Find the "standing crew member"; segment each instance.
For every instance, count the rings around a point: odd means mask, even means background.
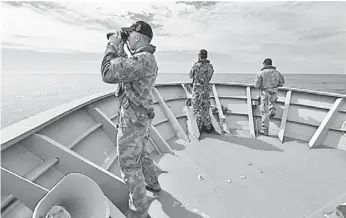
[[[117,148],[122,176],[130,191],[129,198],[129,209],[127,217],[142,218],[150,217],[148,210],[150,204],[147,199],[146,192],[146,188],[150,191],[157,192],[161,190],[159,183],[155,166],[150,154],[146,149],[149,127],[154,116],[154,105],[152,97],[152,93],[157,75],[158,68],[154,53],[157,48],[150,43],[154,35],[151,26],[144,21],[138,21],[128,28],[124,28],[110,36],[101,67],[102,78],[105,83],[119,84],[120,89],[118,95],[121,100],[117,139]],[[124,50],[125,41],[132,55],[129,59]]]
[[[275,68],[277,67],[272,66],[272,60],[268,58],[263,61],[263,67],[260,73],[256,76],[254,84],[255,88],[260,89],[260,97],[261,101],[260,105],[262,120],[262,124],[261,129],[259,133],[267,136],[269,135],[268,131],[269,127],[269,120],[275,116],[275,104],[277,100],[278,87],[282,87],[285,82],[284,78],[280,72]]]
[[[192,90],[193,94],[192,98],[193,112],[200,132],[205,131],[203,132],[211,133],[213,130],[209,113],[210,105],[210,93],[212,89],[210,83],[212,77],[214,72],[213,66],[207,58],[208,56],[207,50],[201,49],[198,55],[198,62],[196,62],[190,71],[189,75],[193,80],[193,88]]]

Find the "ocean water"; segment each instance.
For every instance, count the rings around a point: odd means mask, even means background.
[[[2,129],[21,120],[49,109],[84,96],[107,90],[114,89],[114,85],[103,83],[99,74],[1,74],[1,129]],[[285,74],[285,86],[290,87],[315,90],[344,94],[346,94],[346,75],[342,74]],[[215,73],[212,82],[228,82],[252,84],[254,80],[255,74],[249,74],[227,73],[228,74]],[[173,82],[190,82],[188,74],[170,73],[162,73],[158,75],[156,83]]]

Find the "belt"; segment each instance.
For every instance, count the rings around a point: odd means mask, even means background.
[[[126,107],[127,109],[129,105],[134,111],[139,113],[148,115],[149,119],[153,119],[155,117],[154,110],[148,110],[142,106],[138,106],[131,101],[124,93],[123,96],[121,98],[121,102],[119,106],[120,108],[122,104],[126,110]]]
[[[276,88],[269,88],[265,89],[267,88],[262,88],[261,91],[266,91],[270,93],[275,93],[279,90]]]
[[[130,99],[126,98],[125,97],[125,101],[124,104],[128,103],[129,105],[133,110],[142,114],[149,114],[150,111],[145,108],[142,106],[138,106],[131,101]]]

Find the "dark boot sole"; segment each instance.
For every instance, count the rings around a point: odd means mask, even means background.
[[[269,136],[269,132],[268,131],[264,131],[262,130],[257,133],[260,135]]]
[[[153,189],[147,186],[146,185],[146,190],[147,190],[151,192],[157,193],[161,191],[161,189],[157,190],[158,189]]]

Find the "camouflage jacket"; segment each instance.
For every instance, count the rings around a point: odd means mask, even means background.
[[[190,71],[189,75],[192,80],[193,78],[193,84],[196,85],[208,85],[213,75],[214,71],[213,66],[210,62],[209,60],[202,60],[204,61],[199,61],[195,63]]]
[[[284,78],[281,73],[277,70],[276,71],[276,67],[272,66],[268,66],[263,68],[262,68],[260,73],[256,76],[254,84],[255,88],[259,89],[263,89],[268,90],[274,89],[278,87],[282,87],[285,82]]]
[[[115,84],[120,83],[126,96],[135,104],[138,106],[142,106],[149,111],[154,109],[152,90],[154,86],[157,75],[158,69],[156,60],[153,54],[157,48],[150,44],[135,51],[129,59],[126,54],[117,54],[114,47],[108,44],[101,66],[101,72],[102,78],[105,83]]]

